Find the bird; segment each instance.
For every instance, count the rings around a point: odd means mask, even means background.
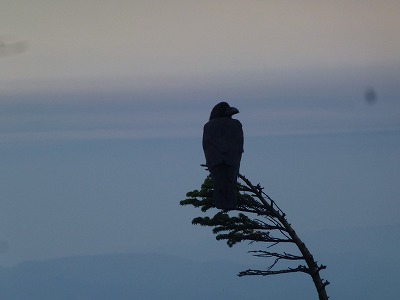
[[[206,165],[210,173],[213,184],[213,200],[216,208],[230,210],[236,209],[238,204],[238,193],[236,185],[240,167],[241,158],[244,151],[244,138],[242,125],[240,121],[231,117],[239,112],[239,109],[230,106],[227,102],[220,102],[214,106],[210,114],[209,121],[204,125],[202,143],[206,161]]]

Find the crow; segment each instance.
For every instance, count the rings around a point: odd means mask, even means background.
[[[239,113],[238,109],[230,106],[227,102],[220,102],[212,109],[209,120],[204,126],[202,144],[206,160],[206,164],[211,174],[214,189],[213,194],[213,198],[215,206],[220,209],[235,209],[238,203],[237,196],[238,192],[236,186],[243,151],[244,139],[242,125],[238,119],[232,119],[232,115]]]

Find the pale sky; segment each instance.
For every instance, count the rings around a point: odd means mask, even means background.
[[[26,51],[18,55],[0,57],[0,93],[26,90],[91,87],[95,88],[122,87],[134,88],[156,84],[165,85],[185,81],[201,81],[230,74],[262,72],[267,74],[278,70],[291,71],[295,70],[352,68],[362,66],[392,65],[400,63],[400,1],[392,1],[205,1],[76,1],[24,0],[10,1],[4,0],[1,5],[0,16],[0,37],[4,44],[25,43]]]

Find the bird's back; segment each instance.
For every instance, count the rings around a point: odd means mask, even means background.
[[[222,163],[233,166],[240,164],[241,156],[243,152],[243,143],[244,143],[242,126],[239,120],[229,118],[215,118],[205,124],[203,134],[203,147],[206,158],[207,164],[210,167]]]

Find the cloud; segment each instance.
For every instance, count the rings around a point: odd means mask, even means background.
[[[57,102],[39,101],[35,103],[30,101],[23,101],[16,104],[0,104],[2,111],[0,121],[1,129],[0,134],[1,142],[49,140],[81,140],[114,139],[158,138],[194,137],[201,138],[202,128],[208,117],[210,110],[215,103],[208,101],[203,104],[178,101],[156,101],[142,102],[115,100],[108,102],[87,102],[78,98],[78,102],[67,99]],[[373,107],[360,105],[350,110],[346,108],[326,108],[323,103],[314,102],[314,107],[308,108],[300,108],[286,103],[280,107],[270,108],[268,104],[260,101],[247,102],[243,100],[234,102],[242,112],[237,116],[242,122],[247,136],[290,135],[318,134],[398,130],[400,129],[396,111],[389,108],[376,109]]]
[[[209,77],[189,78],[182,80],[175,78],[170,81],[144,85],[133,83],[129,89],[118,86],[107,86],[100,88],[90,85],[71,90],[49,88],[48,91],[17,92],[0,95],[0,136],[3,143],[15,141],[34,140],[75,140],[191,137],[201,138],[203,125],[207,121],[212,107],[219,101],[227,101],[240,110],[240,114],[235,116],[242,121],[247,136],[293,135],[361,132],[400,131],[399,115],[400,109],[399,70],[398,66],[383,68],[359,68],[344,74],[340,68],[336,70],[326,70],[318,69],[305,72],[277,72],[274,77],[270,73],[258,72],[226,76],[215,74]],[[373,105],[365,105],[365,88],[372,83],[380,99]]]
[[[111,139],[156,138],[171,137],[184,137],[200,135],[203,121],[208,117],[208,111],[200,111],[196,109],[197,105],[182,105],[181,101],[172,101],[154,100],[148,97],[142,100],[131,100],[116,93],[110,96],[109,101],[97,100],[92,100],[98,96],[94,94],[89,96],[86,94],[62,96],[55,100],[53,95],[42,95],[14,97],[12,100],[0,102],[0,136],[2,142],[32,140],[78,140]]]

